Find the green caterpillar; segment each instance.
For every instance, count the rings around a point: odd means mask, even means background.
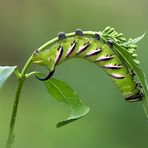
[[[115,35],[117,37],[113,39],[111,38],[106,38],[101,35],[101,33],[97,32],[86,31],[82,32],[79,28],[73,33],[66,34],[64,33],[59,33],[57,38],[53,39],[49,47],[41,51],[40,50],[36,50],[33,55],[33,59],[32,60],[34,64],[38,64],[47,67],[49,71],[48,75],[44,78],[40,78],[36,76],[39,80],[44,81],[49,79],[53,74],[56,66],[68,59],[75,58],[73,57],[80,58],[84,58],[92,62],[93,62],[102,68],[111,78],[115,84],[119,89],[125,100],[132,102],[134,101],[138,101],[142,100],[143,96],[143,90],[141,86],[136,80],[134,74],[133,69],[131,69],[125,61],[119,54],[114,47],[114,43],[119,43],[123,40],[124,42],[124,39],[121,34],[117,34],[115,31],[114,37]],[[131,51],[133,55],[133,57],[135,56],[136,58],[136,54],[133,54],[133,50],[129,50],[129,55]],[[139,62],[135,60],[136,64],[137,63]],[[110,33],[114,31],[109,31],[109,33]]]

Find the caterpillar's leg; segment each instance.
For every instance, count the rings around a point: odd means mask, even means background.
[[[50,70],[47,76],[43,78],[39,78],[38,76],[34,76],[39,80],[41,81],[45,81],[48,80],[51,76],[52,78],[53,73],[54,75],[55,70],[51,71]]]

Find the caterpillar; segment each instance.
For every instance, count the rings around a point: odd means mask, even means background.
[[[33,55],[33,59],[32,60],[34,64],[38,64],[46,67],[49,71],[48,75],[46,77],[42,78],[36,76],[36,78],[42,81],[48,80],[54,73],[55,71],[56,66],[65,61],[66,60],[73,58],[83,58],[94,63],[103,69],[110,77],[118,88],[125,99],[126,101],[133,102],[142,100],[143,96],[142,86],[137,82],[136,81],[134,71],[133,71],[119,54],[114,47],[114,42],[117,42],[115,39],[115,41],[111,38],[104,39],[99,32],[92,32],[82,31],[78,29],[73,33],[66,34],[62,32],[60,33],[59,33],[57,38],[53,39],[49,47],[41,51],[40,50],[36,50]],[[116,35],[119,38],[120,34]],[[119,39],[124,40],[125,39],[121,38]],[[136,59],[135,62],[137,62]]]

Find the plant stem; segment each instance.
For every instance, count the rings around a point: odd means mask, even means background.
[[[23,84],[26,78],[26,73],[29,67],[32,62],[32,56],[31,56],[26,63],[23,68],[21,73],[20,74],[19,78],[18,79],[18,83],[16,91],[15,99],[14,101],[12,113],[11,118],[10,124],[9,133],[6,145],[6,148],[12,148],[12,145],[14,141],[14,128],[16,119],[18,106],[21,92]]]
[[[20,95],[22,88],[24,80],[23,79],[19,79],[18,81],[18,85],[17,88],[14,102],[13,109],[12,113],[11,118],[10,126],[9,133],[6,145],[6,148],[11,148],[12,145],[14,140],[14,134],[13,134],[15,122],[17,113],[18,106]]]
[[[20,74],[18,70],[16,71],[16,75],[18,79],[18,83],[15,97],[13,108],[11,116],[11,118],[9,131],[8,140],[7,138],[6,148],[12,148],[12,145],[14,141],[14,128],[16,119],[18,106],[21,92],[23,84],[26,78],[36,73],[37,72],[33,72],[28,75],[26,74],[28,69],[32,62],[33,53],[29,59],[28,59],[23,68],[21,73]],[[51,44],[55,41],[57,40],[57,38],[55,39],[50,41],[41,46],[38,50],[40,50],[40,51],[47,47],[47,46]]]

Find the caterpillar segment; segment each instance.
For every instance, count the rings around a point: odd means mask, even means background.
[[[77,29],[73,35],[69,36],[62,32],[58,34],[58,38],[49,48],[42,51],[38,51],[34,53],[33,58],[33,63],[45,66],[49,71],[48,75],[44,78],[41,78],[37,77],[39,80],[44,81],[49,79],[53,74],[56,66],[68,59],[75,58],[84,58],[92,62],[93,62],[103,69],[111,78],[115,84],[119,89],[126,101],[133,102],[142,100],[143,95],[141,89],[137,84],[134,78],[133,70],[130,69],[127,64],[123,60],[116,52],[114,48],[114,43],[110,40],[104,41],[101,37],[99,33],[93,32],[92,31],[92,35],[86,35],[79,29]]]

